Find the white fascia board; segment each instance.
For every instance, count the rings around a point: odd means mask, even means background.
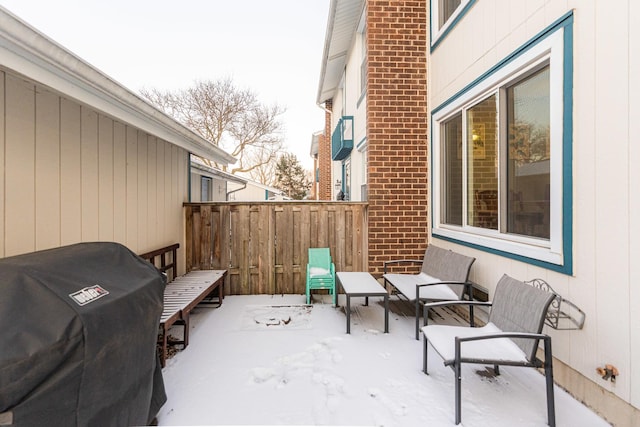
[[[224,180],[238,183],[242,184],[246,184],[249,180],[223,171],[216,168],[210,167],[197,161],[192,158],[191,163],[192,170],[197,170],[204,173],[211,175]]]
[[[364,12],[366,2],[362,0],[331,0],[326,31],[316,104],[321,104],[333,97],[342,76],[349,52],[353,44],[353,39]]]
[[[184,149],[190,152],[218,163],[233,164],[237,159],[198,135],[151,105],[140,97],[19,19],[0,7],[0,66],[18,73],[67,97]]]

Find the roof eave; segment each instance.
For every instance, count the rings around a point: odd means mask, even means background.
[[[330,7],[328,18],[320,77],[316,103],[320,105],[333,97],[342,75],[340,70],[344,69],[350,50],[353,44],[353,39],[359,21],[365,6],[365,1],[361,0],[332,0]],[[345,46],[345,38],[339,39],[343,33],[349,34],[350,37]],[[331,44],[337,43],[337,51],[332,51],[336,47]]]
[[[203,138],[154,107],[142,98],[35,29],[0,6],[0,55],[2,59],[1,66],[25,76],[64,95],[125,123],[129,124],[190,152],[218,163],[233,164],[237,160],[232,156]]]

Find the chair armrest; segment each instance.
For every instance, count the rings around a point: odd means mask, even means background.
[[[490,360],[487,359],[461,358],[461,344],[465,342],[507,338],[511,339],[515,338],[522,339],[543,340],[545,349],[545,358],[551,358],[551,336],[544,334],[517,332],[504,332],[495,334],[467,337],[454,337],[455,355],[454,360],[445,361],[446,366],[461,362],[476,363],[510,364],[515,365],[533,366],[540,367],[536,357],[532,360],[528,360],[527,364],[517,361],[509,361],[508,359]],[[545,365],[550,364],[550,361],[545,361]]]
[[[451,281],[439,281],[437,282],[420,284],[416,284],[416,288],[418,289],[421,287],[437,285],[445,284],[448,285],[457,285],[466,286],[470,287],[471,290],[473,290],[473,286],[471,282]]]
[[[501,333],[489,334],[485,335],[466,337],[455,337],[456,342],[465,342],[483,340],[505,338],[509,338],[534,339],[538,340],[541,339],[550,338],[548,335],[540,333],[540,334],[535,333],[517,332],[503,332]]]
[[[410,263],[422,263],[423,261],[424,260],[406,259],[398,259],[400,260],[395,260],[385,261],[383,264],[383,271],[385,275],[387,272],[387,265],[391,264]]]

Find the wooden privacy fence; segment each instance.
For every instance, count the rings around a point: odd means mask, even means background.
[[[329,247],[337,271],[367,271],[367,204],[348,202],[237,202],[185,203],[186,227],[186,271],[197,269],[226,269],[228,273],[225,282],[225,293],[233,295],[268,294],[305,294],[307,251],[309,247]]]

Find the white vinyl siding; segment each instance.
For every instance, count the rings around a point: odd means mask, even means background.
[[[456,21],[460,19],[467,9],[472,6],[476,0],[430,0],[431,24],[431,43],[432,49],[452,30],[455,25]]]

